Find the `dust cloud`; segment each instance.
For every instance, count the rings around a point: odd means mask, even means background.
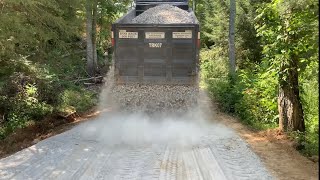
[[[99,107],[102,113],[94,120],[83,124],[82,136],[87,140],[98,141],[107,145],[112,146],[125,145],[129,146],[162,145],[181,147],[202,145],[201,144],[211,132],[214,132],[217,137],[225,136],[232,133],[228,133],[225,128],[220,128],[219,124],[210,122],[206,119],[213,119],[212,114],[207,113],[209,107],[205,104],[201,103],[204,95],[199,96],[199,104],[191,108],[187,111],[168,111],[157,112],[149,114],[140,109],[134,112],[128,112],[121,110],[120,106],[112,100],[111,95],[113,85],[113,70],[112,68],[106,78],[106,84],[101,93]]]

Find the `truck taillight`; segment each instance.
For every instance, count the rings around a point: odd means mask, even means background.
[[[115,45],[114,34],[112,30],[111,34],[112,38],[111,36],[111,42],[113,47]]]
[[[111,39],[112,43],[112,46],[116,45],[115,44],[114,38]]]
[[[199,49],[201,45],[200,38],[200,32],[198,32],[197,45],[197,46]]]

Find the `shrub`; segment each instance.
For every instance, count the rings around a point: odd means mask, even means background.
[[[67,113],[76,112],[80,112],[80,113],[85,111],[97,104],[97,95],[89,91],[79,88],[74,88],[72,89],[67,89],[60,94],[59,97],[59,105],[57,109],[58,113],[63,113],[63,114]]]
[[[219,49],[216,50],[209,50],[201,52],[201,76],[211,96],[218,102],[221,109],[226,112],[234,113],[240,117],[242,121],[256,128],[262,129],[260,128],[274,127],[277,123],[278,119],[277,112],[277,83],[276,74],[260,67],[267,66],[262,64],[248,66],[246,70],[239,70],[235,78],[233,79],[227,75],[227,59],[223,57],[221,53],[217,52]]]
[[[11,72],[7,78],[0,78],[0,115],[5,118],[0,121],[0,138],[4,138],[11,133],[17,128],[21,128],[27,126],[29,121],[38,121],[47,116],[54,115],[57,113],[70,111],[79,112],[84,112],[96,104],[97,98],[94,93],[90,92],[80,85],[76,86],[73,81],[67,80],[62,76],[58,77],[55,73],[59,74],[63,72],[55,72],[53,68],[48,68],[48,66],[41,66],[36,63],[33,63],[22,57],[14,62],[10,67],[6,66],[9,70],[4,72]],[[80,75],[82,69],[78,69]],[[75,61],[68,61],[72,64]],[[1,69],[0,73],[5,69]]]
[[[318,63],[319,62],[315,61],[307,67],[305,72],[300,76],[301,86],[301,95],[305,121],[306,125],[306,129],[304,141],[305,141],[305,149],[302,151],[308,155],[317,155],[319,147],[319,114],[319,98],[318,69]]]

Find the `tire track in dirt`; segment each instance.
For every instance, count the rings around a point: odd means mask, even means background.
[[[212,152],[210,148],[207,147],[203,148],[195,149],[196,153],[197,151],[196,155],[200,169],[205,180],[206,179],[217,179],[226,180],[227,178],[222,169],[220,165],[217,161]]]
[[[57,142],[53,141],[51,141],[49,145],[45,142],[40,144],[38,148],[40,149],[44,149],[48,148],[48,149],[45,153],[33,155],[34,159],[33,158],[29,160],[25,163],[19,164],[17,168],[18,168],[18,173],[15,173],[14,176],[13,176],[8,179],[36,179],[40,177],[44,173],[48,171],[51,171],[56,166],[57,162],[55,159],[62,159],[66,157],[72,153],[72,150],[74,146],[74,144],[68,144],[60,143],[59,141],[60,146],[57,146]],[[19,167],[22,166],[26,168],[20,169]],[[53,147],[52,144],[56,144]],[[15,156],[10,156],[13,157]],[[16,168],[11,168],[14,169]],[[37,169],[36,171],[34,170]]]
[[[96,179],[153,179],[159,177],[160,167],[159,165],[155,164],[161,154],[156,150],[149,147],[130,147],[126,146],[126,148],[119,149],[119,147],[113,149],[113,151],[108,160],[103,166],[104,170],[99,172],[99,174]]]
[[[212,151],[216,158],[220,163],[223,170],[230,180],[235,178],[240,180],[243,179],[256,179],[265,180],[274,179],[266,173],[264,169],[260,169],[252,166],[252,162],[255,162],[256,166],[263,166],[258,157],[253,153],[250,150],[247,146],[241,139],[237,138],[233,138],[229,139],[222,139],[210,146]]]

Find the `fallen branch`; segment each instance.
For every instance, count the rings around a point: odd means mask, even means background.
[[[91,86],[96,84],[98,83],[82,83],[86,86]]]
[[[74,80],[73,82],[77,83],[78,82],[84,81],[93,80],[97,81],[97,78],[100,82],[103,78],[103,76],[96,76],[98,77],[94,77],[81,79]]]
[[[87,51],[85,50],[79,50],[81,51],[77,51],[72,53],[68,53],[61,56],[61,58],[63,58],[73,55],[83,53]]]

